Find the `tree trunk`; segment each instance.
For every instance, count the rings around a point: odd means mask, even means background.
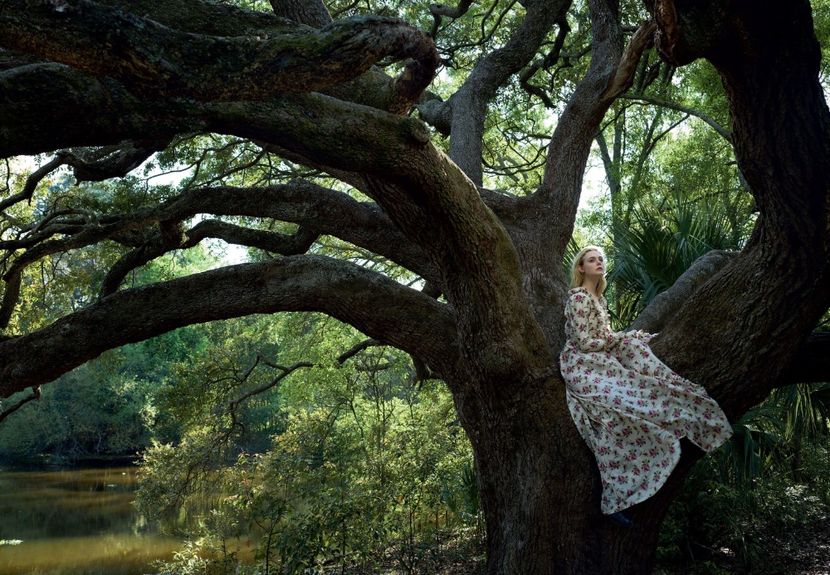
[[[671,499],[666,497],[661,505],[632,512],[636,525],[632,530],[621,527],[600,513],[600,481],[594,458],[575,428],[565,405],[564,384],[558,375],[533,381],[508,391],[502,386],[486,386],[503,392],[492,396],[480,389],[475,393],[456,395],[457,407],[472,442],[487,530],[487,575],[527,575],[584,574],[647,575],[652,569],[660,522]]]

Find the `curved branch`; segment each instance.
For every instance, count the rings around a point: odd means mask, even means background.
[[[309,228],[301,228],[296,234],[290,235],[270,231],[251,229],[217,220],[203,220],[187,232],[187,240],[182,247],[189,247],[208,237],[219,239],[231,244],[248,246],[283,255],[298,255],[306,252],[320,235]]]
[[[455,361],[456,338],[455,319],[447,306],[417,291],[405,287],[390,279],[355,265],[322,256],[302,255],[261,263],[232,266],[153,285],[117,292],[38,331],[0,342],[0,398],[26,388],[50,381],[108,349],[149,338],[182,326],[258,313],[273,313],[279,311],[320,311],[352,325],[372,337],[431,362]]]
[[[99,181],[125,175],[140,165],[154,153],[165,148],[170,143],[171,137],[155,141],[133,142],[129,141],[85,153],[78,150],[62,150],[49,162],[41,166],[29,175],[22,191],[0,202],[0,211],[22,201],[31,199],[37,186],[44,178],[62,165],[67,165],[73,168],[76,181]]]
[[[618,96],[622,99],[643,102],[678,111],[697,117],[703,121],[711,127],[720,135],[731,144],[733,143],[731,132],[722,126],[712,118],[706,114],[693,108],[680,104],[645,95],[629,95],[626,94]]]
[[[320,234],[329,235],[376,253],[426,278],[437,278],[437,272],[427,254],[402,234],[383,211],[375,203],[359,202],[346,194],[322,187],[307,181],[296,180],[283,185],[258,188],[221,187],[194,189],[159,209],[157,216],[166,219],[182,219],[197,213],[207,213],[215,215],[265,217],[298,224]]]
[[[60,154],[47,163],[41,166],[29,175],[22,191],[5,199],[0,202],[0,212],[13,205],[25,200],[30,201],[38,184],[47,176],[52,172],[65,163],[65,158]]]
[[[318,31],[298,26],[273,37],[220,37],[181,32],[148,19],[88,0],[66,0],[32,6],[24,0],[8,0],[0,14],[0,45],[70,65],[81,70],[118,79],[136,93],[156,97],[184,97],[205,101],[262,99],[275,94],[318,91],[359,76],[381,58],[412,59],[396,82],[400,98],[408,101],[419,94],[431,81],[438,63],[436,48],[427,36],[399,20],[374,17],[356,18],[335,22]]]
[[[39,386],[32,387],[32,393],[26,396],[0,412],[0,423],[13,413],[17,411],[27,403],[36,400],[40,399],[41,395]]]
[[[116,291],[128,273],[135,269],[172,250],[182,246],[182,232],[181,221],[159,221],[159,233],[153,238],[137,248],[123,255],[112,267],[107,273],[102,283],[99,293],[100,298]]]
[[[122,142],[114,146],[107,146],[99,149],[87,151],[77,150],[69,150],[60,153],[65,159],[65,163],[73,168],[75,178],[77,182],[90,181],[101,181],[112,178],[124,176],[140,165],[155,153],[164,149],[170,144],[172,137],[166,137],[158,140],[128,141]]]
[[[354,200],[346,194],[298,180],[283,185],[261,188],[244,188],[224,187],[193,189],[156,208],[126,215],[92,219],[90,223],[73,226],[71,236],[49,240],[53,234],[70,232],[65,226],[51,225],[25,239],[5,242],[6,249],[29,248],[12,265],[5,275],[6,285],[0,313],[0,327],[7,326],[18,298],[21,271],[27,266],[49,255],[94,244],[108,238],[137,247],[121,258],[108,273],[100,289],[101,296],[115,292],[129,272],[172,250],[191,247],[207,236],[289,255],[304,252],[319,234],[330,235],[378,254],[428,279],[438,279],[438,274],[432,262],[423,250],[404,237],[377,205]],[[197,224],[184,238],[178,223],[199,213],[227,216],[245,216],[275,219],[299,224],[302,230],[294,236],[288,237],[270,232],[249,229],[221,222],[207,221]],[[146,228],[157,223],[162,230],[150,233]],[[167,232],[169,223],[173,223],[175,228]]]
[[[448,17],[454,19],[461,17],[468,11],[474,0],[459,0],[458,6],[452,7],[445,4],[432,4],[428,7],[434,20],[430,33],[431,38],[436,38],[442,21],[443,17]]]
[[[153,243],[139,247],[123,255],[109,270],[103,280],[99,292],[99,299],[111,294],[117,291],[126,276],[132,271],[163,255],[168,251],[161,242],[153,242]]]
[[[648,32],[654,26],[646,22],[641,25],[625,51],[623,33],[620,24],[617,3],[606,0],[589,0],[593,38],[589,70],[577,86],[558,122],[551,139],[544,178],[536,197],[544,206],[547,217],[539,219],[536,224],[549,229],[551,220],[555,218],[563,223],[554,228],[552,233],[539,233],[551,245],[547,248],[551,253],[562,254],[570,238],[582,187],[583,176],[591,146],[605,113],[621,91],[631,84],[637,64],[649,41]]]

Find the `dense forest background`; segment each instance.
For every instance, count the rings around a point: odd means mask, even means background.
[[[0,422],[0,462],[47,460],[69,464],[92,457],[136,456],[143,473],[137,502],[144,513],[185,531],[190,541],[169,567],[177,573],[301,573],[307,567],[366,573],[392,567],[405,573],[472,572],[482,564],[484,530],[470,446],[455,414],[451,395],[440,380],[419,379],[408,355],[368,340],[354,329],[322,315],[284,313],[195,325],[103,354],[42,389],[41,396]],[[726,101],[716,72],[704,61],[674,70],[648,51],[629,92],[613,104],[596,139],[573,246],[591,242],[605,246],[611,260],[609,301],[615,329],[622,329],[702,255],[712,250],[741,250],[757,213],[734,162]],[[830,453],[828,439],[830,383],[782,387],[734,423],[735,433],[728,445],[699,462],[664,524],[657,563],[670,573],[786,572],[811,559],[799,555],[817,538],[830,539]],[[328,186],[343,186],[238,138],[201,134],[180,137],[131,175],[118,181],[76,183],[69,170],[59,169],[41,181],[35,200],[10,207],[9,216],[25,222],[63,203],[91,208],[153,205],[187,189],[213,184],[247,186],[306,178]],[[530,193],[539,183],[548,128],[565,100],[535,91],[532,78],[518,79],[501,90],[489,109],[484,142],[484,187],[519,195]],[[47,257],[25,270],[19,307],[11,327],[26,333],[96,299],[89,286],[99,285],[122,251],[112,242]],[[475,18],[454,20],[441,31],[457,40],[431,90],[438,98],[453,93],[480,52],[499,42],[497,21],[517,18],[512,2],[479,2]],[[125,284],[131,287],[205,270],[235,261],[257,261],[274,256],[254,248],[232,249],[218,241],[162,257],[130,273]],[[577,1],[568,16],[568,54],[551,68],[540,67],[546,83],[567,95],[585,70],[588,27],[585,7]],[[424,2],[335,1],[328,3],[335,19],[364,11],[398,16],[426,30],[434,24]],[[418,280],[375,255],[332,238],[323,238],[311,249],[380,270],[404,283]],[[46,157],[10,159],[0,165],[4,196],[24,187],[26,178]],[[825,55],[821,81],[829,90],[830,2],[813,2],[816,30]],[[259,536],[254,565],[239,566],[232,540],[253,531]],[[269,231],[294,232],[290,225],[272,221]],[[6,408],[25,396],[21,393],[2,402]],[[247,7],[268,9],[256,2],[236,2]],[[269,224],[248,219],[249,228]],[[176,522],[186,508],[190,520]]]

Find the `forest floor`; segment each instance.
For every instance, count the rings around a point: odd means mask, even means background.
[[[706,560],[690,562],[684,565],[658,565],[654,575],[830,575],[830,518],[785,537],[770,537],[759,545],[756,556],[750,561],[740,561],[732,551],[723,549],[715,553]],[[485,575],[484,545],[480,537],[456,538],[444,539],[437,548],[423,549],[411,549],[406,552],[399,548],[389,549],[378,565],[370,570],[361,569],[345,570],[346,575],[395,575],[408,572],[414,575]]]

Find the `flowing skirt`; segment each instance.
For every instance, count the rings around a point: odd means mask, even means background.
[[[722,410],[703,388],[679,376],[657,358],[646,343],[635,337],[625,337],[609,351],[583,352],[570,340],[561,354],[561,370],[567,385],[567,401],[570,412],[579,432],[595,455],[603,487],[601,506],[603,513],[609,514],[625,509],[650,497],[664,484],[677,463],[680,455],[679,438],[686,437],[707,452],[714,450],[730,437],[732,430]]]

